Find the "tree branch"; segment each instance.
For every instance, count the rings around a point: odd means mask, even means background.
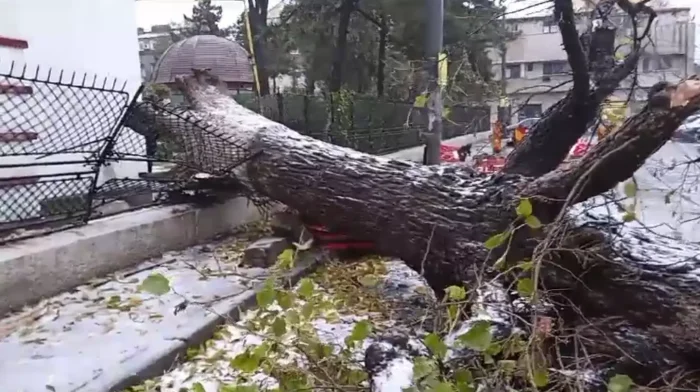
[[[575,163],[560,168],[532,182],[527,193],[540,195],[557,200],[569,200],[570,204],[578,203],[603,193],[629,178],[644,164],[645,160],[667,142],[685,119],[700,108],[700,80],[687,80],[674,87],[667,86],[660,91],[650,94],[648,106],[638,114],[628,119],[617,132],[603,139],[588,153]]]
[[[590,87],[587,58],[583,51],[580,38],[575,24],[572,0],[555,0],[554,5],[554,15],[557,20],[564,48],[567,54],[568,61],[572,71],[574,84],[572,90],[574,99],[585,100]]]

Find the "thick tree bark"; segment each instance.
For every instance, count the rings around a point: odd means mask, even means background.
[[[536,215],[548,226],[543,230],[520,230],[514,234],[507,260],[514,262],[533,255],[539,242],[555,234],[559,236],[557,250],[551,250],[544,256],[539,283],[546,289],[565,323],[560,328],[567,330],[596,325],[579,331],[580,336],[594,338],[583,343],[596,364],[612,361],[642,384],[669,370],[693,370],[700,355],[698,280],[696,259],[683,259],[700,247],[657,240],[641,246],[646,240],[641,232],[624,226],[617,227],[618,234],[608,234],[600,229],[612,223],[577,224],[563,213],[568,207],[606,191],[632,175],[654,151],[666,142],[682,120],[700,106],[700,82],[690,81],[679,87],[666,107],[648,108],[626,122],[617,133],[601,142],[579,162],[554,170],[538,179],[506,173],[486,177],[459,165],[426,166],[369,155],[331,145],[299,134],[242,107],[213,88],[205,88],[190,79],[183,83],[200,116],[222,135],[216,137],[207,131],[193,136],[194,128],[170,130],[195,148],[188,150],[187,163],[215,177],[206,181],[209,188],[219,175],[230,185],[231,177],[256,193],[283,203],[316,221],[374,243],[382,253],[403,259],[410,267],[422,274],[437,292],[450,285],[471,284],[490,272],[489,266],[502,252],[489,252],[482,243],[492,235],[505,230],[516,220],[515,207],[522,196],[531,197]],[[239,145],[260,153],[232,173],[228,172],[241,158],[225,155],[222,144]],[[658,260],[677,261],[669,267]],[[215,160],[212,151],[221,151]],[[558,346],[566,352],[566,342]],[[635,360],[625,359],[629,353]]]

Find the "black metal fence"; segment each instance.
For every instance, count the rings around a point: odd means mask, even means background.
[[[255,156],[256,152],[247,150],[226,135],[177,108],[139,101],[143,87],[131,86],[106,78],[11,66],[0,71],[0,244],[86,223],[92,219],[161,203],[209,200],[212,193],[192,184],[192,175],[199,173],[232,178],[236,167]],[[384,153],[421,144],[418,126],[403,127],[408,111],[406,104],[392,103],[394,112],[378,104],[363,117],[358,115],[350,128],[328,133],[326,113],[324,107],[313,109],[312,98],[302,96],[299,109],[292,109],[296,98],[271,97],[278,112],[267,110],[258,102],[246,103],[269,117],[304,133],[371,153]],[[457,111],[457,115],[471,120],[460,125],[447,125],[447,137],[483,128],[484,112]],[[303,114],[321,110],[323,114],[310,116],[300,125],[292,114],[296,110]],[[265,203],[241,187],[241,193],[261,205]],[[381,121],[382,128],[370,128]]]
[[[333,96],[286,94],[278,94],[260,98],[250,95],[239,95],[235,97],[237,101],[252,110],[301,133],[360,151],[375,154],[384,154],[423,144],[421,133],[425,128],[424,120],[417,108],[411,103],[364,97],[352,97],[342,103],[334,102]],[[443,124],[443,138],[447,139],[473,133],[488,131],[490,127],[490,108],[486,105],[469,106],[465,105],[456,105],[448,108]],[[334,116],[334,109],[344,105],[344,119],[339,119],[340,115]]]

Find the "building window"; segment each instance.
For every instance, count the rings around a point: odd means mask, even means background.
[[[543,75],[550,75],[563,74],[569,71],[568,63],[565,61],[556,61],[552,62],[543,62]]]
[[[543,23],[543,33],[549,34],[550,33],[558,33],[558,26],[556,23],[552,22],[547,22],[547,21]]]
[[[534,69],[534,63],[527,63],[527,70],[528,72],[532,72]]]
[[[674,60],[673,56],[669,55],[660,55],[662,56],[651,57],[647,57],[642,59],[642,72],[649,72],[672,69],[674,64]]]
[[[507,68],[507,78],[510,79],[516,79],[521,77],[521,68],[520,64],[516,64],[518,65],[508,65]]]

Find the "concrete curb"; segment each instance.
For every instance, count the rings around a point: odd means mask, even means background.
[[[198,347],[213,336],[219,326],[230,321],[238,321],[245,312],[257,306],[256,295],[265,283],[260,283],[254,288],[242,293],[236,303],[220,309],[215,306],[215,310],[220,316],[210,320],[205,320],[199,325],[194,327],[195,331],[185,340],[181,341],[173,340],[170,349],[153,358],[149,362],[141,360],[142,366],[131,374],[126,374],[117,382],[109,387],[109,392],[117,392],[122,391],[129,387],[140,384],[146,380],[159,376],[181,362],[182,357],[190,347]],[[293,286],[303,277],[315,270],[323,256],[322,253],[314,252],[304,255],[295,268],[284,277],[287,287]],[[140,367],[136,363],[133,367]]]
[[[239,226],[257,220],[260,215],[256,208],[244,198],[237,198],[201,210],[191,206],[156,207],[96,220],[85,226],[5,245],[0,251],[0,317],[8,312],[71,289],[90,280],[133,265],[171,250],[179,250],[208,240],[219,234],[228,232]]]

